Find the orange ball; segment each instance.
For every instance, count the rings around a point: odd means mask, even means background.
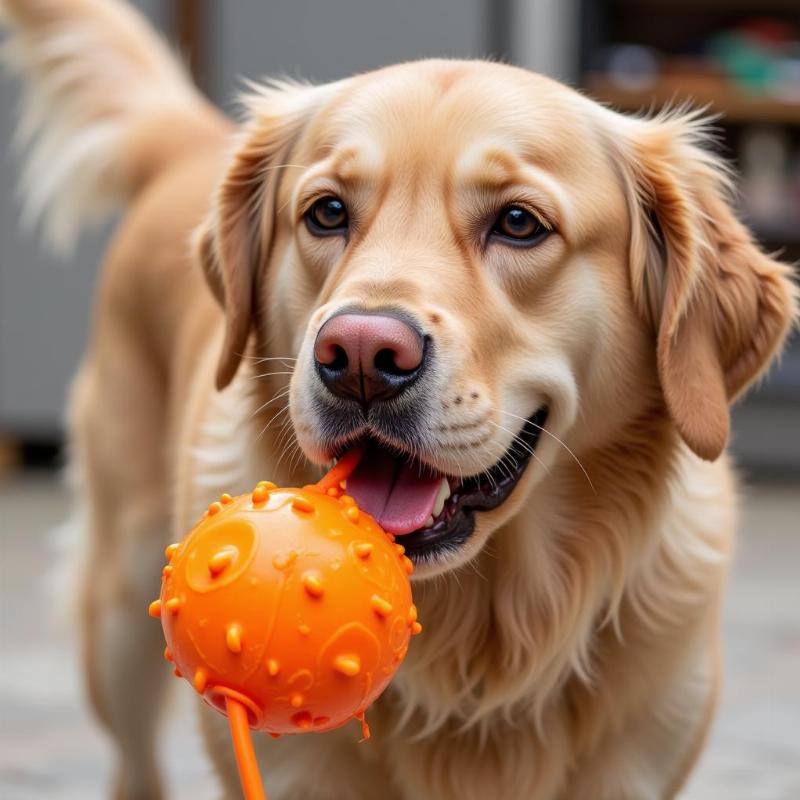
[[[382,693],[407,652],[410,634],[420,632],[408,579],[413,567],[400,546],[338,489],[281,489],[262,481],[252,493],[234,498],[223,494],[181,544],[168,546],[160,599],[151,604],[150,614],[161,617],[166,643],[165,658],[174,662],[176,675],[185,677],[208,703],[224,713],[227,696],[239,700],[247,709],[251,727],[274,735],[335,729],[354,717],[363,721],[365,709]]]

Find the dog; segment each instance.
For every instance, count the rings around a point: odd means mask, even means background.
[[[158,590],[163,546],[183,534],[220,491],[245,491],[259,479],[300,486],[357,441],[366,453],[347,490],[400,542],[417,565],[414,592],[425,627],[392,685],[370,713],[373,740],[359,745],[354,730],[258,742],[270,798],[291,799],[463,800],[493,796],[523,800],[659,800],[676,796],[700,754],[718,699],[720,603],[736,524],[736,482],[726,454],[730,404],[765,372],[797,316],[797,293],[788,268],[762,252],[733,213],[731,172],[709,147],[711,135],[702,114],[683,109],[647,117],[623,116],[550,79],[506,64],[425,59],[317,86],[285,82],[251,85],[243,123],[233,124],[200,96],[168,49],[133,10],[117,0],[4,0],[11,61],[25,79],[23,129],[33,141],[23,175],[27,215],[43,219],[53,242],[63,247],[89,218],[117,206],[126,209],[101,270],[90,341],[71,394],[69,425],[72,454],[88,524],[80,601],[88,695],[117,749],[116,797],[157,798],[162,791],[154,732],[170,675],[160,658],[161,632],[145,612]],[[200,716],[210,757],[229,797],[240,791],[223,718],[205,709]]]

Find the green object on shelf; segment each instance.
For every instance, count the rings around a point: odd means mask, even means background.
[[[739,88],[749,93],[762,94],[769,92],[776,83],[776,61],[773,53],[751,37],[737,32],[725,32],[713,37],[710,43],[709,52],[712,59]]]

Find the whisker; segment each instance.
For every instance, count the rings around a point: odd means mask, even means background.
[[[294,449],[299,447],[296,438],[292,441],[294,433],[293,427],[289,426],[282,436],[282,440],[288,431],[290,436],[286,446],[284,446],[280,456],[276,465],[276,472],[290,448]]]
[[[497,490],[497,482],[493,477],[491,473],[491,467],[484,473],[488,479],[493,490]],[[494,454],[493,454],[488,446],[483,442],[482,446],[490,458],[494,458]]]
[[[252,356],[254,355],[243,354],[242,358],[252,361],[254,363],[263,363],[269,361],[297,361],[297,359],[293,357],[287,356],[270,357]]]
[[[294,370],[297,360],[288,358],[276,357],[269,357],[271,358],[253,359],[252,363],[254,367],[261,366],[272,365],[271,362],[278,362],[278,365],[290,370]]]
[[[289,410],[288,404],[278,410],[270,419],[266,424],[262,430],[262,434],[271,426],[274,421]]]
[[[281,375],[293,375],[293,370],[289,371],[277,371],[262,373],[250,376],[253,380],[266,378],[269,377]]]
[[[519,435],[499,424],[489,420],[489,423],[511,435],[516,442],[531,455],[531,457],[539,463],[549,475],[549,470],[545,464],[538,458],[533,449],[524,442]],[[502,462],[506,458],[505,454],[498,463]]]
[[[286,388],[261,405],[250,415],[250,419],[252,419],[271,404],[286,397],[290,392],[290,388],[286,386]]]
[[[287,437],[289,434],[289,430],[291,427],[291,417],[286,417],[282,422],[277,437],[277,442],[276,449],[280,450],[283,444],[288,441]]]
[[[291,427],[289,426],[283,428],[278,441],[276,449],[281,453],[275,466],[276,472],[287,450],[291,443]]]
[[[263,427],[256,438],[257,441],[260,440],[272,424],[280,415],[287,412],[291,406],[287,403],[277,411],[269,420]],[[280,399],[279,397],[274,399]]]
[[[538,429],[543,433],[551,437],[562,447],[563,447],[576,463],[583,473],[592,490],[597,492],[587,471],[581,462],[572,450],[560,438],[544,427],[537,424],[528,419],[499,408],[494,407],[494,410],[524,422],[529,423]]]
[[[466,566],[470,566],[478,579],[485,583],[487,582],[485,575],[481,572],[479,567],[477,563],[477,559],[473,558],[468,561]]]
[[[269,428],[268,424],[262,428],[256,437],[256,442],[260,441],[264,436]]]
[[[295,455],[293,455],[290,462],[289,471],[291,475],[295,469],[299,469],[305,457],[305,454],[295,438],[293,444],[295,451]]]
[[[507,463],[506,459],[509,455],[504,453],[502,457],[496,462],[495,466],[499,469],[504,472],[506,476],[513,482],[514,478],[514,474],[513,473],[514,469],[517,465],[516,462],[513,466]]]

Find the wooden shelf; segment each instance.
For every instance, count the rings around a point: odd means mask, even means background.
[[[663,74],[650,88],[639,91],[629,91],[617,85],[604,73],[588,73],[584,78],[584,87],[594,98],[623,111],[641,111],[656,110],[666,105],[672,105],[686,101],[697,107],[707,106],[710,112],[722,114],[725,120],[737,122],[768,123],[790,125],[800,125],[800,103],[792,103],[762,95],[746,94],[724,79],[712,74],[689,74],[679,72]]]

